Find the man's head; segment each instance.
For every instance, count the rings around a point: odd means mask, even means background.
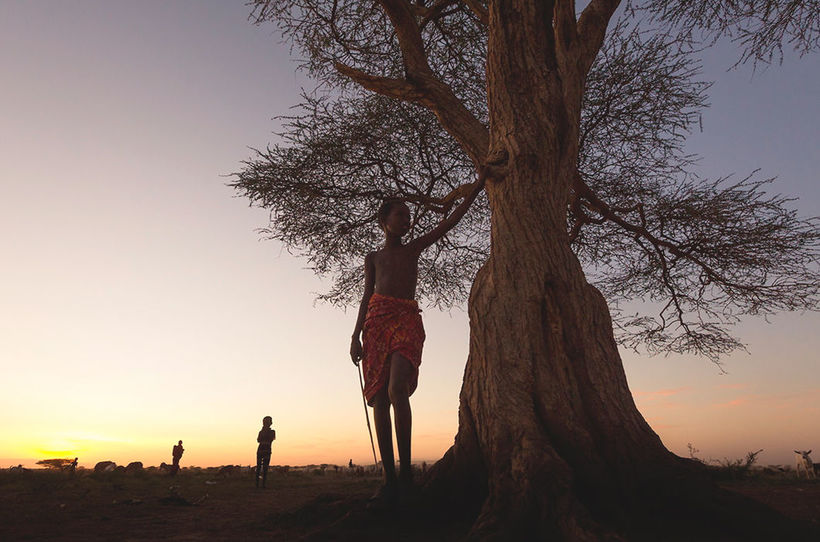
[[[178,443],[180,445],[182,445],[183,443],[180,439]]]
[[[407,233],[410,228],[410,211],[407,205],[401,199],[392,198],[384,201],[378,211],[378,223],[385,232],[396,235],[400,237]]]
[[[266,427],[270,427],[272,424],[272,417],[270,416],[265,416],[263,419],[263,425]]]

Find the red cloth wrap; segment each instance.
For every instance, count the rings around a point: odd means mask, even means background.
[[[390,367],[389,359],[391,354],[398,352],[409,361],[415,370],[409,381],[409,395],[417,388],[418,374],[425,334],[418,304],[415,300],[396,298],[374,293],[370,298],[363,328],[363,368],[365,384],[364,393],[367,403],[372,405],[373,398],[384,385],[389,375]]]

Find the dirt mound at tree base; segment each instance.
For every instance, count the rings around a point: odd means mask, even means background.
[[[736,491],[718,488],[708,512],[698,506],[685,506],[672,510],[655,510],[644,517],[640,524],[634,524],[620,533],[599,533],[601,541],[658,542],[741,542],[800,541],[820,539],[820,526],[811,521],[811,506],[820,506],[820,485],[805,510],[796,509],[790,518],[764,503],[768,499],[779,499],[767,488],[755,488],[751,491]],[[434,541],[471,540],[470,531],[474,519],[456,505],[443,509],[439,506],[430,506],[437,501],[429,495],[410,504],[392,509],[375,512],[367,508],[368,499],[362,496],[352,497],[336,494],[326,494],[318,496],[298,510],[282,514],[273,514],[268,517],[268,527],[293,533],[302,528],[310,528],[299,540],[307,542],[386,539],[384,540]],[[492,539],[505,540],[503,534]]]

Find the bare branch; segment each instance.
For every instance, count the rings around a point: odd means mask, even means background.
[[[381,94],[388,97],[421,104],[429,107],[434,105],[429,98],[429,93],[425,89],[411,83],[404,79],[399,79],[375,76],[337,62],[335,65],[337,70],[357,83],[368,90]]]
[[[421,33],[409,1],[403,0],[378,0],[389,17],[397,36],[405,67],[407,80],[411,81],[418,79],[426,79],[432,77],[432,72],[428,64]]]
[[[486,27],[489,23],[489,17],[488,10],[477,0],[462,0],[469,8],[482,24]]]
[[[577,25],[580,44],[582,48],[581,59],[583,72],[586,73],[593,62],[604,41],[608,24],[621,0],[592,0],[579,16]]]
[[[554,26],[556,38],[556,44],[565,50],[569,50],[577,41],[578,36],[577,32],[575,14],[575,4],[574,0],[556,0],[554,10]]]
[[[419,4],[412,4],[412,8],[415,14],[422,18],[421,22],[418,26],[422,29],[431,22],[447,14],[446,9],[456,4],[458,4],[459,0],[436,0],[432,6],[426,7]]]
[[[413,86],[424,88],[424,99],[420,102],[434,112],[446,130],[460,142],[477,165],[483,162],[488,148],[489,136],[487,129],[473,116],[455,95],[450,87],[436,77],[428,65],[420,31],[408,2],[404,0],[380,0],[393,25],[401,48],[406,70],[406,78]]]
[[[650,13],[655,20],[669,24],[678,31],[680,40],[704,41],[708,46],[725,36],[741,47],[741,53],[738,64],[749,62],[766,64],[783,61],[783,46],[791,47],[800,57],[820,48],[820,0],[737,0],[718,2],[683,2],[679,0],[657,0],[644,2],[634,1],[635,9]]]

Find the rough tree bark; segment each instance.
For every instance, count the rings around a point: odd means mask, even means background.
[[[654,502],[658,508],[681,505],[715,512],[711,487],[701,466],[669,453],[636,408],[625,377],[605,298],[586,280],[580,264],[570,247],[566,224],[566,208],[576,174],[578,132],[584,79],[616,2],[598,2],[597,10],[576,23],[571,2],[490,2],[487,74],[490,117],[490,147],[507,155],[506,176],[486,186],[491,209],[491,255],[474,281],[469,300],[470,348],[460,399],[459,428],[454,445],[428,476],[428,485],[471,502],[479,513],[470,534],[477,539],[599,540],[639,531]],[[671,504],[675,492],[686,496]],[[723,509],[723,520],[732,515]]]
[[[548,2],[508,3],[491,3],[489,49],[487,69],[492,147],[507,150],[506,177],[487,186],[492,215],[492,253],[476,279],[469,299],[470,349],[461,396],[459,430],[454,446],[438,467],[439,475],[450,468],[487,481],[486,499],[473,533],[526,533],[570,539],[595,538],[589,510],[599,513],[630,494],[629,489],[649,463],[660,464],[674,460],[638,412],[630,394],[604,299],[585,279],[580,264],[571,249],[566,228],[566,207],[576,170],[581,96],[587,60],[573,38],[560,43],[560,14],[556,14],[556,41],[551,34]]]

